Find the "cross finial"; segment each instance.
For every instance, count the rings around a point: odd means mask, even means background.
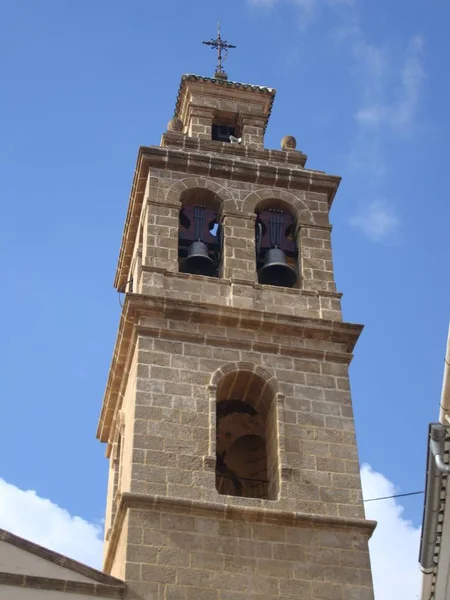
[[[223,79],[227,79],[227,75],[223,68],[223,62],[227,57],[228,49],[232,48],[236,48],[236,46],[229,43],[221,38],[220,29],[220,23],[218,23],[217,38],[209,41],[203,41],[203,44],[208,45],[212,47],[212,49],[217,49],[218,57],[218,62],[215,73],[215,78]],[[223,56],[222,53],[223,49],[225,51]]]

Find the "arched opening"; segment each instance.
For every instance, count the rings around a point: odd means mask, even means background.
[[[258,205],[256,212],[257,216],[255,228],[256,263],[259,283],[292,288],[298,281],[298,251],[295,239],[296,229],[295,217],[282,202],[275,200],[266,200]]]
[[[275,394],[273,389],[263,377],[258,374],[247,371],[233,371],[224,376],[217,386],[216,405],[216,489],[220,494],[236,496],[269,499],[275,499],[278,495],[279,480],[278,469],[278,442]]]
[[[204,188],[192,188],[184,191],[180,198],[182,207],[180,211],[179,224],[178,249],[179,268],[180,272],[216,277],[220,276],[222,257],[222,228],[219,221],[221,209],[221,202],[216,193]]]

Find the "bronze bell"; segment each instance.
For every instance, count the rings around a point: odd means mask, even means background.
[[[297,277],[295,270],[287,263],[284,251],[279,248],[273,248],[266,251],[264,259],[264,264],[259,273],[259,281],[261,284],[265,284],[291,288],[296,283]]]
[[[199,240],[193,242],[188,249],[188,255],[184,261],[183,268],[183,272],[192,274],[196,274],[208,276],[214,276],[216,269],[216,265],[213,259],[209,255],[207,245]]]

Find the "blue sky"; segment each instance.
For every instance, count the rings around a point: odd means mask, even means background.
[[[92,524],[103,519],[107,463],[95,432],[120,313],[117,294],[112,285],[138,146],[158,143],[174,108],[180,77],[186,72],[212,76],[216,57],[201,41],[213,37],[218,18],[225,38],[236,45],[226,64],[230,79],[275,87],[277,94],[265,146],[278,149],[282,135],[292,134],[309,158],[307,166],[344,176],[331,213],[337,286],[344,294],[344,319],[365,324],[351,370],[360,459],[402,492],[424,489],[427,423],[437,419],[449,312],[448,241],[449,207],[447,177],[449,126],[448,38],[449,5],[442,0],[314,0],[140,1],[3,0],[0,4],[0,119],[1,133],[0,156],[0,252],[3,257],[2,334],[0,345],[3,408],[0,444],[0,478],[21,490],[28,490]],[[421,524],[421,496],[404,500],[402,517],[412,521],[412,530]]]

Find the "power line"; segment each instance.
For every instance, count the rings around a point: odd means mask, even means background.
[[[365,500],[362,501],[364,502],[370,502],[388,499],[403,497],[416,495],[423,494],[424,494],[424,491],[417,491],[415,492],[414,492],[399,494],[383,497],[373,498]]]

